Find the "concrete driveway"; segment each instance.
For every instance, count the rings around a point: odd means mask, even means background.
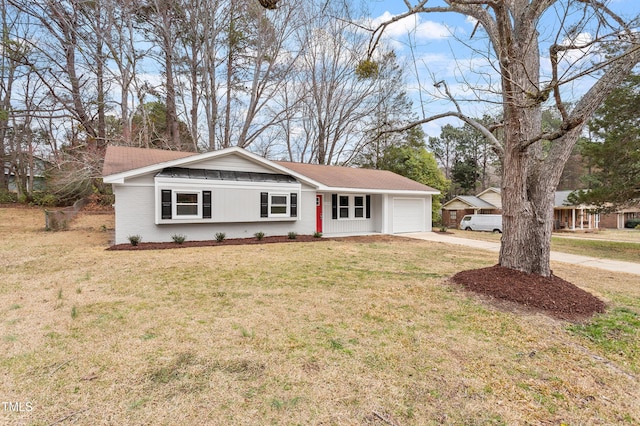
[[[587,266],[615,272],[619,272],[640,275],[640,263],[636,263],[577,255],[551,251],[551,260],[570,264]],[[422,232],[418,233],[404,233],[399,235],[405,237],[423,240],[459,245],[495,252],[499,252],[500,247],[500,243],[468,239],[435,232]]]

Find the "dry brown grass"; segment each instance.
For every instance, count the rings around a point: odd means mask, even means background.
[[[612,259],[630,262],[638,262],[640,258],[640,231],[634,230],[604,230],[596,233],[555,233],[552,237],[551,250],[558,252],[574,254],[598,258]],[[496,233],[455,230],[448,231],[458,237],[500,243],[501,234]]]
[[[600,240],[620,242],[640,243],[640,230],[630,229],[624,229],[620,230],[614,229],[603,229],[595,232],[560,232],[552,234],[554,238],[593,240]],[[500,241],[501,235],[487,232],[474,232],[456,229],[449,229],[448,231],[460,237],[477,239],[489,241]]]
[[[358,244],[337,241],[133,252],[104,251],[111,234],[100,229],[114,227],[111,216],[83,216],[66,232],[44,233],[43,216],[39,210],[0,209],[0,267],[2,271],[0,341],[1,400],[31,402],[34,410],[21,413],[1,412],[0,424],[49,424],[61,419],[81,425],[110,424],[340,424],[611,424],[640,422],[638,354],[612,354],[568,331],[566,324],[543,316],[496,308],[449,285],[448,277],[461,270],[495,264],[496,254],[421,241]],[[556,264],[553,271],[617,306],[640,310],[640,292],[636,277]]]

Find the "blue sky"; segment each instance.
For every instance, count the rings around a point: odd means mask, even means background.
[[[468,114],[479,116],[485,113],[497,113],[501,110],[498,105],[479,101],[470,88],[478,85],[487,89],[499,82],[497,75],[483,56],[464,46],[461,41],[486,52],[486,44],[480,35],[470,39],[475,23],[462,15],[450,13],[416,15],[405,19],[389,28],[385,35],[385,40],[394,50],[405,67],[408,87],[418,113],[428,115],[451,109],[451,104],[438,99],[438,94],[433,87],[433,82],[445,80],[456,97],[463,100],[462,105]],[[369,9],[370,15],[374,22],[381,22],[407,10],[403,0],[372,0],[366,3]],[[626,18],[640,14],[640,0],[604,0],[613,11]],[[557,16],[558,10],[552,9],[543,19],[540,27],[543,39],[555,35],[558,21]],[[572,85],[567,87],[568,95],[575,97],[582,93],[594,82],[589,78],[577,81]],[[439,135],[441,126],[450,123],[457,126],[462,124],[454,119],[426,124],[424,128],[429,137]],[[442,0],[430,0],[429,5],[443,4]],[[587,39],[591,36],[587,32],[578,36]],[[541,49],[544,73],[545,52]],[[491,96],[486,93],[481,97],[488,100]]]

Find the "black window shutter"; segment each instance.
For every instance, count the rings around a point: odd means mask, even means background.
[[[210,219],[212,216],[212,195],[211,191],[203,191],[203,202],[202,213],[203,219]]]
[[[161,190],[161,219],[172,219],[172,190]]]
[[[266,192],[261,192],[260,195],[260,217],[268,217],[268,193]]]
[[[332,219],[337,219],[338,217],[338,204],[337,206],[338,199],[338,195],[336,194],[332,194]]]
[[[367,219],[371,218],[371,197],[370,195],[366,195],[366,217]]]
[[[297,193],[291,193],[290,196],[290,217],[297,217]]]

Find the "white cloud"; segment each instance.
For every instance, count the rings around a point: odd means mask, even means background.
[[[391,24],[386,28],[384,33],[386,38],[393,39],[401,39],[411,34],[419,41],[430,40],[438,40],[448,38],[454,33],[454,29],[438,22],[426,20],[419,14],[409,16]],[[366,23],[370,28],[375,28],[382,23],[392,20],[396,16],[387,11]]]
[[[578,33],[573,39],[565,39],[561,44],[567,47],[571,47],[571,49],[563,52],[561,55],[561,60],[568,62],[570,64],[580,61],[592,52],[592,46],[593,38],[591,33]]]

